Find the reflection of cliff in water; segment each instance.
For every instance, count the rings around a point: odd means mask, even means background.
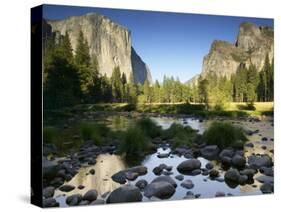
[[[76,194],[78,193],[83,194],[89,190],[87,189],[96,189],[100,195],[106,192],[111,191],[121,186],[120,184],[112,181],[111,176],[121,170],[127,168],[125,163],[120,156],[107,154],[105,155],[101,155],[97,158],[97,162],[94,166],[86,167],[82,167],[77,175],[70,181],[66,184],[74,185],[76,188],[72,191],[67,193],[68,196],[72,194]],[[96,174],[92,175],[89,172],[89,171],[94,168]],[[83,185],[86,189],[79,190],[78,187],[79,185]],[[63,193],[57,190],[57,195]]]

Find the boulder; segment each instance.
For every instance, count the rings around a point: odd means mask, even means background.
[[[82,200],[82,195],[80,194],[74,194],[72,195],[67,197],[66,199],[66,203],[70,206],[75,206],[79,204]]]
[[[212,162],[209,162],[205,165],[206,169],[210,170],[213,169],[214,166]]]
[[[239,171],[236,169],[229,169],[225,174],[224,179],[225,177],[225,181],[238,182],[239,184],[240,175]]]
[[[241,175],[245,175],[249,178],[247,179],[252,179],[253,177],[256,173],[257,172],[253,169],[247,169],[249,168],[242,170],[240,172]]]
[[[274,182],[274,178],[271,176],[261,175],[257,177],[256,176],[256,180],[262,183],[268,184],[266,183],[273,184]]]
[[[127,180],[133,181],[134,180],[139,176],[138,173],[134,172],[129,172],[131,171],[125,173],[125,175]]]
[[[231,161],[233,166],[240,168],[245,166],[246,162],[246,161],[245,157],[242,156],[238,154],[235,154],[232,159]]]
[[[269,176],[273,176],[274,175],[274,171],[272,167],[262,167],[258,170],[263,174]]]
[[[97,199],[98,195],[98,194],[97,190],[93,189],[88,191],[84,194],[83,199],[83,200],[87,200],[87,201],[91,202]]]
[[[233,157],[235,153],[234,149],[230,148],[226,149],[224,149],[220,152],[219,156],[222,160],[223,157],[228,157],[232,158]]]
[[[200,152],[202,156],[203,157],[210,160],[216,159],[219,153],[219,149],[218,146],[214,145],[210,145],[206,146],[200,149]]]
[[[105,201],[102,199],[96,199],[96,200],[90,203],[90,205],[96,205],[105,204]]]
[[[183,187],[187,189],[192,189],[194,186],[193,182],[190,180],[186,180],[182,182],[181,185]]]
[[[160,181],[158,182],[154,182],[147,185],[144,191],[144,196],[149,197],[147,198],[156,197],[160,199],[167,199],[171,197],[175,192],[175,188],[173,185],[166,181]]]
[[[141,166],[137,166],[135,167],[134,167],[120,171],[116,173],[111,177],[113,181],[117,182],[121,184],[125,184],[126,182],[127,177],[131,178],[129,180],[133,178],[141,175],[145,175],[147,172],[147,167]],[[136,173],[136,174],[129,174],[131,173]],[[135,175],[137,174],[137,176]]]
[[[197,159],[188,159],[190,160],[186,160],[181,163],[177,166],[177,169],[180,173],[185,174],[191,173],[193,170],[200,169],[201,167],[201,162]]]
[[[176,178],[174,179],[180,180],[178,181],[182,181],[184,178],[184,176],[182,175],[178,175],[174,177]]]
[[[59,188],[59,190],[65,192],[69,192],[75,189],[75,186],[67,184],[64,185]]]
[[[124,185],[111,192],[106,202],[109,203],[116,203],[133,202],[137,202],[142,201],[142,195],[139,188],[135,186],[131,185]]]
[[[55,189],[53,186],[50,186],[43,189],[43,195],[45,198],[49,198],[53,197]]]
[[[171,177],[167,176],[160,176],[156,178],[150,183],[159,182],[164,182],[162,181],[170,183],[172,185],[176,188],[177,186],[177,184]]]
[[[274,189],[273,185],[269,183],[267,183],[263,184],[260,188],[261,192],[265,194],[273,193]]]
[[[218,170],[214,169],[213,169],[209,171],[209,174],[210,178],[215,178],[219,177],[220,174]]]
[[[252,155],[248,157],[248,163],[251,168],[258,169],[262,167],[271,167],[272,165],[272,159],[267,155],[262,155],[260,156],[256,155]]]
[[[136,182],[135,186],[137,187],[142,191],[148,184],[148,182],[146,180],[142,179],[143,180],[138,180],[140,181]]]

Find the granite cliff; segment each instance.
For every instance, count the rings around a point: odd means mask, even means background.
[[[210,73],[214,73],[218,76],[222,77],[225,76],[228,78],[233,74],[236,73],[238,67],[240,63],[245,63],[247,67],[252,63],[256,66],[258,71],[261,71],[262,67],[263,67],[266,55],[268,54],[271,62],[274,55],[274,32],[272,27],[258,26],[254,24],[250,23],[242,23],[239,28],[239,32],[236,40],[233,44],[225,41],[215,40],[212,44],[209,53],[204,57],[202,67],[202,71],[200,75],[203,77]],[[196,76],[187,82],[192,84],[195,83],[199,76]]]
[[[143,83],[146,79],[152,82],[150,71],[148,67],[137,54],[132,47],[131,34],[129,30],[104,16],[96,13],[90,13],[82,16],[75,16],[62,20],[48,20],[47,22],[50,27],[52,32],[59,33],[63,35],[68,32],[72,46],[75,52],[78,37],[80,30],[83,32],[84,36],[87,41],[89,46],[90,54],[97,57],[99,64],[99,70],[101,74],[110,77],[114,68],[118,66],[120,67],[121,72],[126,74],[127,80],[132,73],[136,82]]]

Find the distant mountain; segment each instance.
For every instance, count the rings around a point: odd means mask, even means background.
[[[219,77],[226,76],[228,79],[232,74],[236,73],[238,67],[241,62],[245,63],[247,67],[252,63],[256,66],[258,71],[261,71],[265,61],[266,54],[268,54],[271,61],[274,55],[274,32],[272,27],[262,26],[258,26],[254,24],[250,23],[242,23],[240,26],[238,35],[235,43],[234,44],[224,41],[215,40],[212,44],[209,53],[205,56],[203,60],[202,71],[200,75],[203,77],[210,73],[214,73]],[[198,79],[198,75],[188,82],[193,82]]]
[[[124,27],[114,22],[105,16],[94,13],[90,13],[82,16],[75,16],[62,20],[47,20],[46,31],[57,33],[64,35],[67,31],[69,35],[71,43],[75,53],[77,42],[77,38],[81,29],[89,45],[90,54],[97,57],[99,64],[99,70],[102,75],[106,74],[109,78],[111,76],[114,68],[118,66],[120,67],[121,72],[126,74],[127,80],[132,73],[136,82],[143,83],[147,79],[152,82],[150,71],[148,67],[137,54],[133,48],[132,49],[131,35],[130,31]]]

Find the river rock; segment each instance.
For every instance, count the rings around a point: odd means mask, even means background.
[[[137,166],[135,167],[134,167],[124,170],[118,172],[111,176],[112,180],[121,184],[125,184],[126,182],[127,177],[128,175],[131,180],[132,175],[130,174],[126,174],[129,173],[137,173],[138,177],[140,175],[145,175],[147,172],[147,167],[143,166]],[[136,175],[134,174],[133,174],[134,176]]]
[[[247,169],[249,168],[242,170],[240,172],[241,175],[245,175],[249,178],[248,179],[254,178],[253,177],[256,173],[257,172],[253,169]]]
[[[274,188],[272,184],[268,183],[264,183],[266,184],[261,185],[260,189],[262,192],[262,193],[266,194],[273,193],[273,189],[274,191],[273,187]]]
[[[200,152],[202,156],[203,157],[207,159],[212,160],[216,158],[217,158],[218,154],[219,154],[219,150],[218,146],[214,145],[209,145],[207,146],[206,146],[200,149]]]
[[[236,169],[229,169],[225,174],[224,179],[225,177],[225,181],[238,182],[239,184],[240,175],[239,171]]]
[[[95,170],[94,169],[90,169],[89,172],[92,176],[93,175],[95,174]]]
[[[207,170],[208,168],[209,170],[213,169],[214,166],[212,162],[208,162],[205,166]]]
[[[225,197],[227,195],[223,192],[220,191],[216,192],[215,197]]]
[[[132,181],[134,180],[139,176],[138,173],[134,172],[126,172],[125,175],[126,175],[126,179]]]
[[[273,168],[271,167],[262,167],[258,170],[263,174],[269,176],[273,176],[274,174]]]
[[[161,181],[167,182],[174,186],[176,189],[177,185],[177,184],[171,177],[167,176],[160,176],[156,178],[150,183],[159,182],[163,182]]]
[[[83,199],[83,200],[87,200],[87,201],[91,202],[97,199],[98,195],[98,194],[97,190],[93,189],[88,191],[84,194]]]
[[[248,176],[246,175],[240,175],[239,180],[239,184],[241,185],[245,185],[246,184],[248,180]]]
[[[187,189],[192,189],[194,186],[193,182],[190,180],[188,179],[184,181],[181,183],[181,186]]]
[[[174,177],[176,178],[174,179],[180,180],[178,181],[182,181],[184,178],[184,176],[182,175],[178,175]]]
[[[263,167],[271,167],[272,165],[272,159],[267,155],[263,155],[259,156],[255,155],[252,155],[248,157],[248,162],[249,166],[255,169],[257,169]]]
[[[67,184],[64,185],[59,188],[59,190],[65,192],[69,192],[75,189],[75,186]]]
[[[138,180],[140,181],[136,182],[135,186],[136,186],[142,191],[148,184],[148,182],[146,180],[142,179],[143,180]]]
[[[246,162],[246,161],[245,157],[242,156],[238,154],[235,154],[231,161],[233,166],[240,168],[245,166]]]
[[[271,176],[261,175],[257,177],[256,176],[256,180],[262,183],[266,183],[267,184],[268,183],[273,184],[274,182],[274,178]]]
[[[170,153],[161,153],[156,156],[159,158],[165,158],[169,157]]]
[[[142,195],[139,188],[135,186],[131,185],[125,185],[118,188],[111,192],[106,202],[109,203],[114,203],[131,202],[137,202],[142,201]]]
[[[161,175],[163,170],[158,166],[154,168],[152,169],[154,170],[152,170],[155,175]]]
[[[43,199],[43,206],[44,208],[51,207],[58,207],[59,205],[59,203],[53,198],[45,198],[47,199]]]
[[[225,157],[229,157],[232,158],[233,157],[235,153],[234,149],[230,148],[226,148],[228,149],[224,149],[220,152],[219,157],[221,158]]]
[[[254,146],[254,144],[252,143],[247,143],[246,142],[245,147],[253,148]]]
[[[193,192],[189,191],[185,194],[187,195],[183,198],[186,199],[195,199],[195,196]]]
[[[74,194],[72,195],[67,197],[66,199],[66,203],[70,206],[75,206],[79,204],[82,200],[82,195],[80,194]]]
[[[209,171],[209,174],[210,178],[215,178],[219,177],[220,174],[218,170],[214,169],[213,169]]]
[[[181,163],[177,166],[177,169],[180,173],[185,174],[191,173],[193,170],[200,169],[201,165],[201,162],[197,159],[189,159],[191,160],[186,160]]]
[[[43,189],[43,195],[46,199],[47,198],[53,197],[55,189],[53,186],[50,186]]]
[[[175,192],[175,188],[173,185],[166,181],[160,181],[158,182],[154,182],[147,185],[144,191],[144,196],[149,197],[147,198],[156,197],[160,199],[167,199],[171,197]]]
[[[79,185],[78,188],[79,189],[81,190],[85,188],[85,186],[83,185]]]

